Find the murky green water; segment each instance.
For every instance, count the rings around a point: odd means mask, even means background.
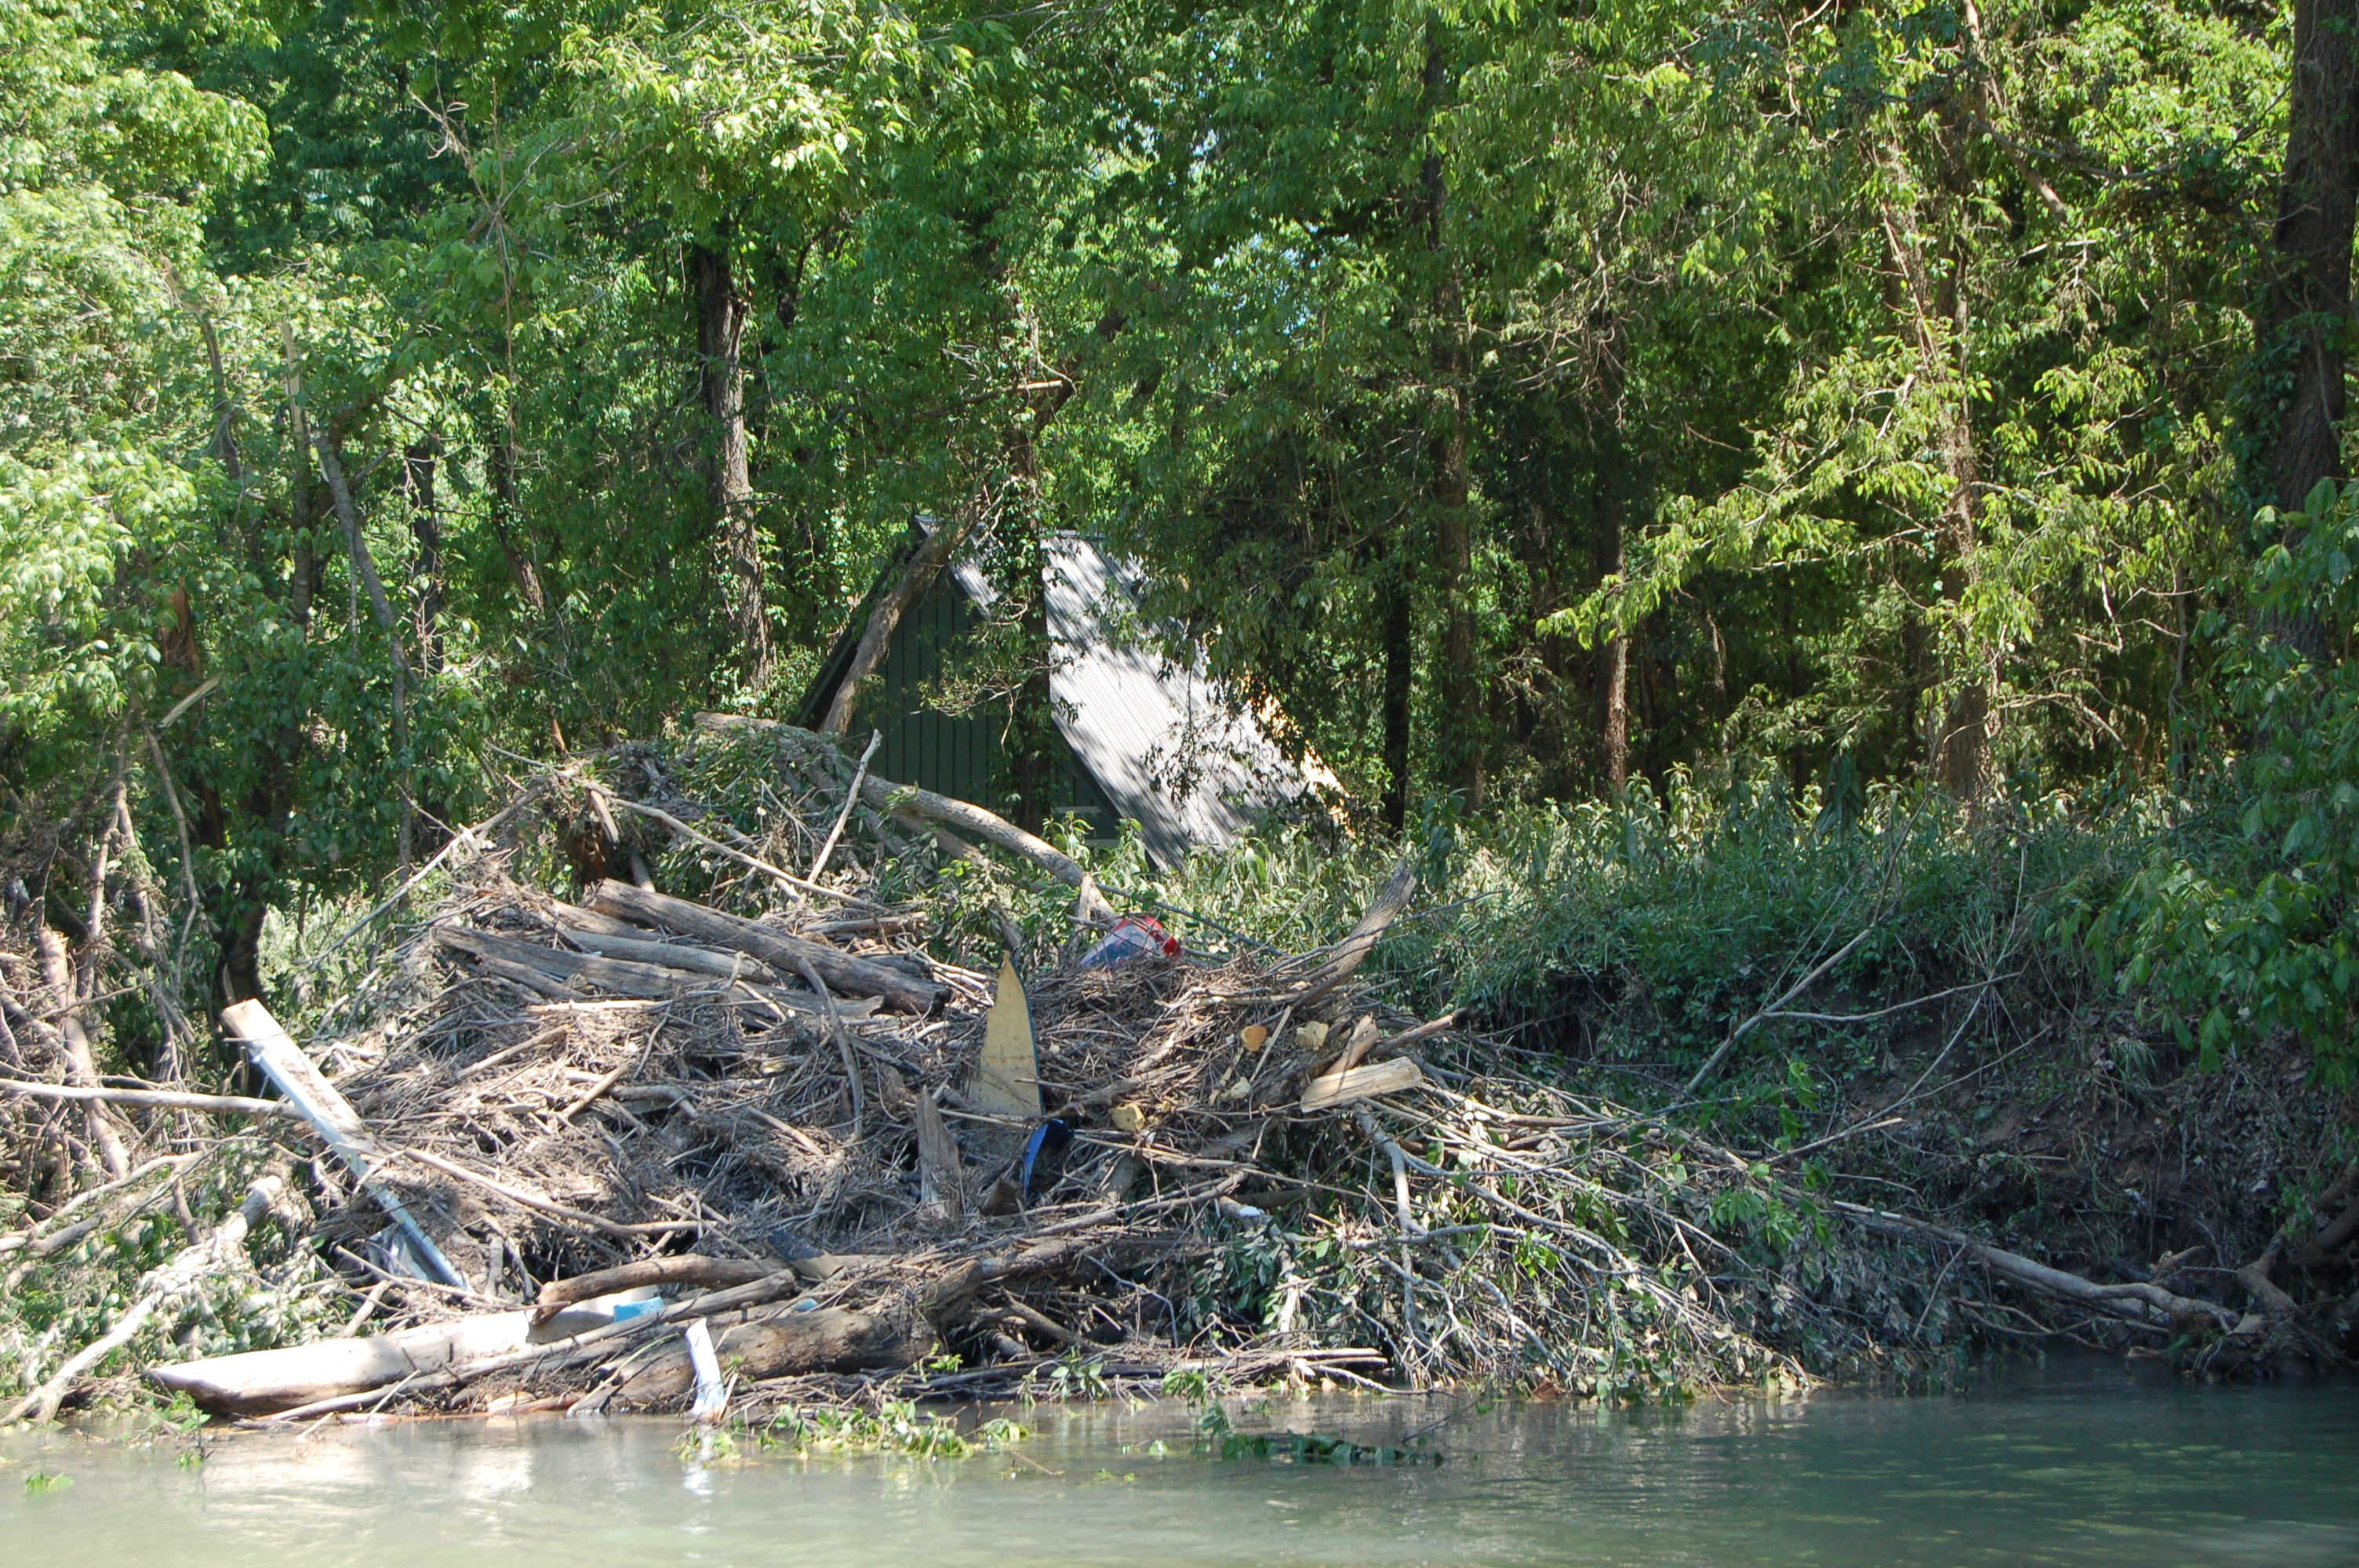
[[[458,1422],[230,1437],[193,1469],[176,1463],[176,1450],[0,1434],[0,1564],[203,1565],[757,1564],[968,1565],[1458,1564],[1832,1565],[2096,1564],[2359,1564],[2359,1388],[2199,1389],[2135,1383],[2110,1368],[1947,1399],[1831,1398],[1630,1413],[1542,1405],[1461,1413],[1440,1434],[1449,1460],[1437,1469],[1292,1467],[1143,1452],[1182,1419],[1171,1407],[1035,1411],[1032,1463],[766,1460],[712,1468],[683,1464],[675,1422]],[[1435,1401],[1331,1401],[1242,1411],[1239,1423],[1314,1427],[1381,1442],[1461,1408]],[[71,1487],[28,1494],[22,1478],[31,1470],[71,1476]]]

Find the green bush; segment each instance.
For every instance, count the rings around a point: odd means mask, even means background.
[[[2229,1048],[2283,1029],[2310,1044],[2326,1076],[2347,1082],[2359,1065],[2354,1026],[2359,998],[2359,670],[2348,655],[2359,614],[2359,483],[2340,492],[2321,483],[2299,514],[2261,514],[2262,526],[2283,525],[2294,541],[2273,547],[2256,565],[2251,593],[2257,624],[2232,627],[2216,617],[2208,630],[2228,644],[2221,689],[2230,719],[2246,741],[2192,781],[2176,822],[2135,876],[2094,914],[2090,928],[2094,946],[2115,966],[2123,985],[2165,1016],[2212,1064]],[[2304,642],[2332,651],[2314,658],[2301,649]]]

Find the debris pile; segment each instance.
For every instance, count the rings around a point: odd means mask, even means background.
[[[1364,980],[1362,963],[1416,898],[1406,861],[1339,942],[1299,956],[1188,951],[1146,915],[1120,916],[1082,866],[982,808],[891,784],[799,730],[715,725],[708,739],[758,758],[766,838],[753,838],[634,752],[534,781],[512,806],[438,856],[446,884],[298,1044],[255,1002],[223,1017],[275,1095],[269,1098],[16,1080],[15,1107],[96,1118],[130,1146],[177,1145],[84,1198],[90,1225],[153,1205],[221,1146],[222,1118],[249,1122],[233,1140],[276,1149],[231,1221],[157,1268],[103,1335],[54,1346],[16,1411],[47,1417],[117,1349],[212,1412],[283,1421],[362,1410],[778,1411],[824,1400],[1097,1391],[1177,1372],[1231,1380],[1395,1385],[1475,1379],[1617,1395],[1773,1380],[1933,1350],[1926,1329],[2003,1283],[2133,1330],[2234,1329],[2233,1314],[2160,1287],[2096,1286],[1938,1225],[1810,1194],[1793,1172],[1529,1075],[1450,1015],[1422,1020]],[[277,1228],[295,1256],[272,1288],[336,1297],[266,1336],[305,1342],[225,1356],[176,1355],[173,1324],[252,1274],[247,1237]],[[1029,953],[1003,898],[995,921],[1011,948],[996,973],[945,958],[942,867],[997,886],[1045,877],[1071,894],[1071,940]],[[46,1257],[71,1239],[71,1205],[0,1246]]]

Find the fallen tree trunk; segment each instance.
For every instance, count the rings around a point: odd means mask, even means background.
[[[893,633],[909,607],[924,596],[965,534],[968,515],[962,510],[953,522],[940,524],[914,549],[903,572],[872,612],[849,665],[839,680],[821,726],[821,731],[833,737],[847,734],[855,708],[858,686],[880,665]]]
[[[588,905],[600,913],[625,918],[649,927],[668,929],[751,956],[784,972],[798,972],[807,966],[832,989],[851,997],[878,997],[893,1011],[923,1015],[948,999],[949,988],[929,979],[920,979],[899,968],[848,954],[829,945],[813,942],[686,901],[607,879],[592,888]]]
[[[846,1373],[899,1369],[914,1365],[931,1348],[932,1337],[897,1318],[836,1308],[788,1311],[724,1329],[714,1336],[714,1348],[723,1366],[745,1381],[818,1372]],[[690,1353],[684,1345],[666,1348],[627,1374],[606,1404],[645,1409],[676,1403],[690,1392],[694,1378]]]
[[[2231,1329],[2239,1322],[2237,1314],[2216,1303],[2181,1296],[2152,1283],[2139,1282],[2104,1285],[1986,1243],[1951,1227],[1832,1199],[1828,1206],[1870,1229],[1891,1235],[1936,1239],[1958,1247],[1996,1273],[2047,1294],[2077,1303],[2112,1317],[2147,1328],[2177,1332],[2192,1320],[2207,1320]]]
[[[1116,917],[1086,869],[1050,844],[985,808],[913,785],[897,783],[870,773],[862,782],[854,769],[860,800],[881,814],[929,831],[954,858],[970,859],[980,853],[958,836],[962,831],[999,847],[1077,891],[1077,915],[1093,925],[1110,925]],[[829,772],[846,758],[815,733],[773,721],[703,713],[699,721],[712,728],[754,728],[777,734],[809,760],[814,752],[828,760]]]
[[[1299,1008],[1329,993],[1357,969],[1386,929],[1406,912],[1417,888],[1417,879],[1406,858],[1399,862],[1366,912],[1349,935],[1311,975],[1303,988],[1287,1000]]]
[[[708,948],[651,941],[643,935],[627,936],[586,928],[567,930],[565,938],[600,957],[690,972],[727,981],[748,981],[766,985],[782,984],[784,979],[766,964],[745,953],[721,953]],[[566,912],[560,910],[560,922],[567,923]]]
[[[187,1394],[200,1408],[215,1414],[253,1415],[275,1413],[332,1397],[371,1390],[414,1378],[527,1348],[534,1314],[519,1310],[470,1316],[371,1337],[330,1339],[288,1348],[255,1351],[147,1369],[148,1379],[168,1391]]]
[[[701,1294],[647,1315],[615,1323],[555,1343],[537,1345],[419,1374],[403,1392],[421,1400],[442,1395],[500,1373],[529,1367],[538,1375],[600,1363],[622,1352],[625,1342],[650,1334],[669,1324],[767,1303],[805,1288],[806,1277],[788,1266],[745,1285]],[[329,1396],[276,1413],[275,1420],[292,1421],[353,1408],[375,1399],[374,1385],[369,1389]]]
[[[712,1259],[694,1254],[680,1254],[637,1260],[571,1278],[549,1281],[540,1288],[532,1317],[536,1325],[544,1324],[567,1305],[608,1294],[656,1285],[682,1284],[709,1289],[748,1284],[777,1271],[778,1264],[764,1260]]]
[[[1111,925],[1115,917],[1086,870],[1070,857],[1023,828],[982,807],[912,785],[899,784],[871,774],[862,785],[863,798],[880,810],[893,809],[983,839],[1016,855],[1078,891],[1080,918],[1094,925]]]
[[[716,989],[712,977],[669,966],[574,953],[451,925],[439,925],[433,934],[440,944],[473,956],[530,969],[561,985],[577,979],[616,995],[662,1000],[688,993]]]
[[[225,1030],[241,1042],[256,1067],[298,1108],[303,1119],[338,1157],[405,1235],[421,1260],[447,1284],[463,1290],[470,1287],[396,1193],[378,1178],[377,1172],[387,1158],[353,1108],[310,1061],[259,1000],[248,1000],[225,1008],[221,1016]]]

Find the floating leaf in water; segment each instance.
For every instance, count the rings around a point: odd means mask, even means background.
[[[25,1489],[27,1494],[36,1496],[59,1491],[71,1487],[74,1482],[70,1475],[47,1473],[36,1470],[27,1474],[25,1479]]]

